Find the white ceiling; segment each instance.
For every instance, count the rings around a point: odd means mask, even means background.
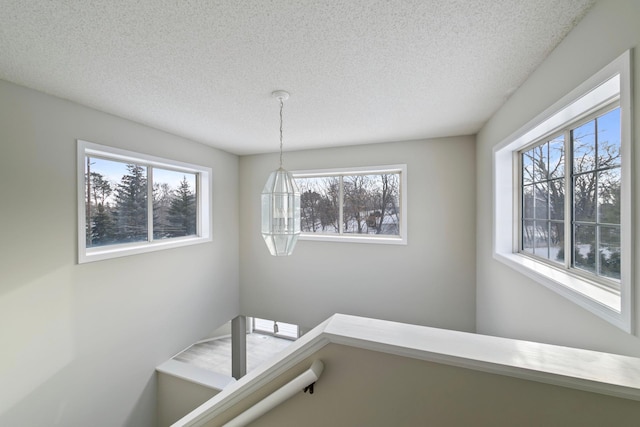
[[[274,89],[287,89],[291,95],[284,108],[284,150],[406,140],[476,133],[484,123],[582,17],[593,0],[87,0],[0,0],[0,78],[33,88],[241,155],[278,151],[279,103],[269,95]]]

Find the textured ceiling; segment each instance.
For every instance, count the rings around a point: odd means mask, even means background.
[[[269,96],[274,89],[287,89],[291,95],[284,108],[284,150],[473,134],[540,63],[586,12],[591,0],[123,0],[0,0],[0,78],[42,91],[239,154],[278,151],[278,101]]]

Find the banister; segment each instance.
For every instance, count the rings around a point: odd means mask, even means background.
[[[293,343],[276,358],[261,365],[176,422],[172,427],[199,427],[215,420],[227,411],[293,368],[306,360],[313,360],[315,354],[328,344],[335,344],[495,374],[555,385],[632,400],[640,401],[640,358],[619,355],[533,342],[476,334],[339,314],[335,314]]]
[[[321,360],[315,360],[312,364],[310,368],[291,381],[280,388],[227,423],[222,427],[242,427],[248,424],[295,395],[297,393],[316,382],[325,367]]]

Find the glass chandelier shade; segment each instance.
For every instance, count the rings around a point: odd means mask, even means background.
[[[300,193],[291,173],[281,167],[271,173],[262,192],[262,235],[271,254],[275,256],[284,256],[291,255],[293,251],[300,232]]]
[[[280,100],[280,167],[271,173],[267,180],[261,195],[262,203],[262,224],[261,228],[262,236],[272,256],[286,256],[291,255],[301,231],[300,210],[300,193],[291,173],[285,170],[282,165],[282,144],[283,126],[282,121],[283,101],[288,98],[288,93],[284,91],[275,91],[272,95]]]

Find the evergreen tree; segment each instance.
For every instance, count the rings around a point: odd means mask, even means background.
[[[169,209],[169,222],[172,230],[171,237],[194,235],[196,234],[196,198],[194,193],[190,187],[186,177],[183,178],[174,193],[174,197],[171,201],[171,205]]]
[[[115,195],[116,205],[115,216],[118,231],[117,236],[119,242],[140,241],[147,239],[147,187],[146,168],[133,164],[129,164],[126,166],[129,173],[123,176],[120,182],[115,189]]]
[[[97,246],[112,243],[115,236],[114,222],[112,216],[102,203],[97,204],[97,211],[93,218],[91,230],[92,244],[93,246]]]
[[[85,181],[87,188],[88,194],[85,202],[86,208],[87,221],[86,225],[87,239],[86,243],[87,247],[109,243],[113,238],[114,229],[113,220],[111,213],[107,204],[107,200],[113,191],[111,183],[100,173],[94,172],[90,172],[90,180],[86,179],[89,175],[85,174]]]

